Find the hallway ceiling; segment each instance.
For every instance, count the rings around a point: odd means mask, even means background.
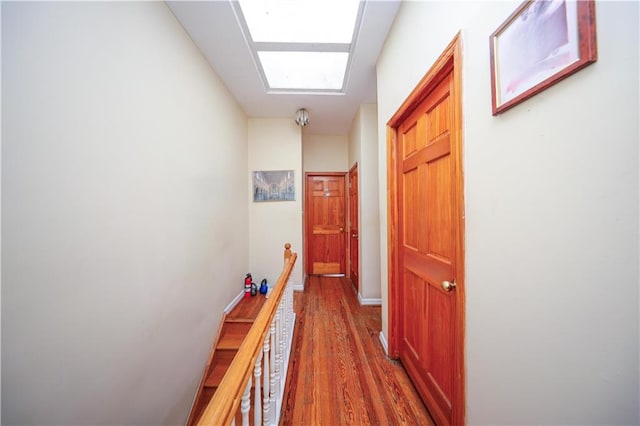
[[[294,118],[297,109],[305,108],[309,111],[310,123],[303,129],[303,133],[331,135],[346,135],[349,131],[354,116],[361,103],[376,103],[376,82],[375,63],[397,11],[400,0],[367,0],[364,6],[360,28],[354,48],[350,74],[344,93],[337,94],[317,93],[298,94],[294,93],[267,93],[266,89],[231,2],[226,0],[205,1],[168,1],[167,4],[217,74],[250,118]],[[306,0],[311,1],[332,1],[328,0]]]

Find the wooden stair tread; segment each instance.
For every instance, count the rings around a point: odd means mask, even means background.
[[[254,321],[260,311],[266,300],[265,295],[257,294],[259,295],[248,297],[249,298],[243,297],[240,301],[229,314],[227,317],[227,320],[249,320]]]
[[[211,368],[204,385],[206,387],[212,387],[214,388],[218,386],[231,363],[231,361],[227,362],[219,362],[215,367]]]
[[[247,318],[228,318],[224,321],[227,323],[251,323],[255,322],[255,319]]]
[[[214,393],[217,388],[220,384],[225,374],[231,363],[227,363],[229,364],[223,365],[222,364],[211,369],[210,373],[206,380],[204,385],[205,387],[214,389]],[[253,375],[252,377],[252,384],[251,388],[253,389],[255,386],[255,382],[253,382]]]
[[[237,322],[225,320],[220,338],[216,346],[216,349],[238,349],[244,340],[245,337],[252,326],[252,322]]]
[[[207,387],[217,387],[222,379],[226,371],[232,362],[238,350],[226,350],[218,348],[214,351],[213,361],[207,373],[207,377],[204,385]]]
[[[216,347],[218,349],[230,350],[233,349],[239,349],[244,339],[245,335],[243,334],[231,334],[227,333],[221,338]]]

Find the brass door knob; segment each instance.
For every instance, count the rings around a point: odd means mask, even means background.
[[[449,292],[453,290],[456,286],[456,284],[455,280],[451,281],[442,281],[441,286],[444,291]]]

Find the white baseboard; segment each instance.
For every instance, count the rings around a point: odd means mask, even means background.
[[[304,281],[303,279],[303,283],[299,284],[294,283],[296,282],[291,282],[294,280],[290,280],[290,284],[294,292],[295,291],[304,291]]]
[[[379,339],[383,347],[384,351],[387,356],[389,356],[388,343],[383,331],[380,331],[379,335]]]
[[[225,314],[229,314],[242,298],[244,295],[244,290],[241,290],[239,294],[225,307],[224,312]]]
[[[358,292],[358,299],[359,303],[361,306],[368,305],[381,305],[382,303],[381,298],[363,298]]]

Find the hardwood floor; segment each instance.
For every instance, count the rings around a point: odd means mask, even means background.
[[[387,358],[379,341],[379,334],[381,327],[380,306],[360,306],[348,278],[335,278],[312,276],[307,282],[305,292],[294,294],[294,308],[296,312],[296,325],[280,425],[378,425],[389,424],[434,425],[433,421],[400,363]]]

